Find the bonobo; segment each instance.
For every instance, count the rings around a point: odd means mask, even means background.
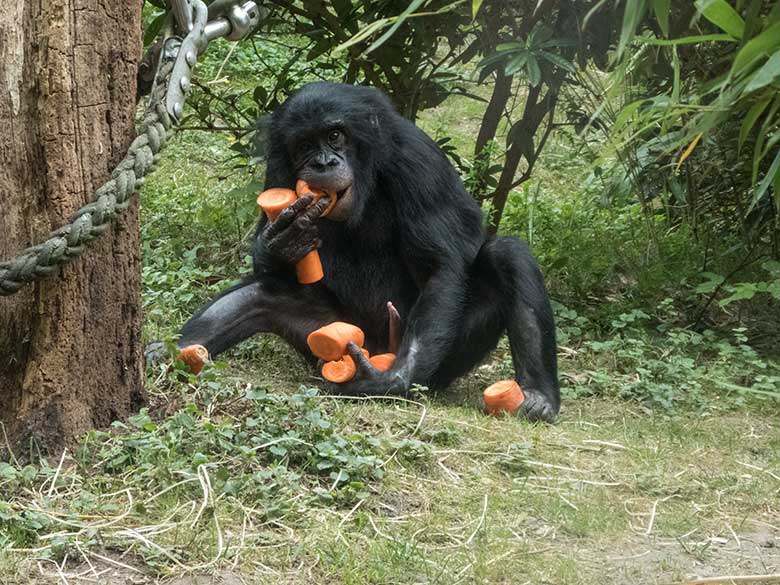
[[[307,85],[272,113],[268,127],[266,187],[294,188],[300,178],[312,187],[335,195],[337,202],[327,217],[319,217],[331,201],[326,196],[315,203],[311,195],[302,196],[271,222],[261,219],[253,242],[254,275],[216,297],[184,325],[178,345],[202,344],[212,356],[259,332],[275,332],[312,361],[305,337],[314,330],[336,320],[357,324],[366,334],[365,348],[373,354],[391,350],[399,354],[391,370],[375,371],[356,346],[351,349],[359,371],[351,381],[334,385],[328,390],[347,395],[407,395],[413,383],[441,389],[477,365],[494,348],[503,332],[508,335],[516,378],[527,397],[520,410],[530,420],[553,421],[559,409],[555,331],[552,311],[540,271],[527,246],[513,237],[489,237],[484,230],[481,211],[442,152],[427,135],[396,113],[384,94],[367,87],[319,82]],[[316,284],[298,285],[293,264],[318,247],[326,277]]]

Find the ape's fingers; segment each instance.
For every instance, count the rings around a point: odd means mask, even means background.
[[[330,204],[331,200],[329,196],[323,196],[313,205],[303,213],[301,214],[300,219],[305,218],[310,221],[312,221],[320,217]]]
[[[351,341],[347,345],[347,352],[353,360],[356,366],[357,376],[368,377],[374,376],[377,372],[366,356],[358,345]]]
[[[267,241],[268,250],[277,257],[288,263],[297,263],[307,254],[318,247],[318,233],[316,228],[312,224],[309,229],[304,230],[290,229],[284,231],[272,239]]]
[[[277,233],[287,228],[296,218],[300,212],[308,207],[313,200],[313,195],[308,194],[297,199],[280,213],[276,220],[271,223],[269,230],[271,230],[271,237]]]

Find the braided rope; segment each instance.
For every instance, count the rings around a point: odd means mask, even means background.
[[[126,155],[111,173],[111,179],[96,190],[92,201],[81,208],[71,217],[71,222],[51,233],[45,242],[25,249],[14,259],[0,263],[0,296],[9,296],[20,290],[24,285],[52,276],[58,267],[71,261],[83,254],[88,244],[105,232],[111,223],[129,206],[137,188],[143,185],[145,175],[152,169],[160,151],[165,145],[172,121],[165,108],[165,99],[177,51],[166,57],[164,48],[160,56],[160,63],[152,92],[136,137],[131,144]]]

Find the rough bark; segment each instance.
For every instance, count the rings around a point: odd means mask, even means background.
[[[42,240],[49,232],[65,223],[74,211],[91,199],[94,189],[108,178],[111,167],[121,159],[133,135],[137,61],[140,56],[140,3],[134,0],[14,0],[0,4],[0,120],[5,138],[0,143],[0,260],[10,258],[19,250]],[[45,450],[58,449],[91,428],[104,426],[136,409],[143,402],[140,303],[140,257],[137,205],[136,201],[118,222],[94,244],[84,257],[63,268],[58,276],[22,290],[13,297],[0,297],[0,418],[13,443],[28,445],[30,436]]]

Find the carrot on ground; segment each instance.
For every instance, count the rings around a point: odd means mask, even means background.
[[[208,350],[203,345],[190,345],[181,349],[177,357],[177,359],[185,363],[191,372],[196,375],[200,373],[205,363],[209,358]]]
[[[309,347],[313,354],[319,358],[328,361],[338,360],[347,353],[347,345],[351,341],[360,347],[364,345],[365,337],[363,331],[354,325],[343,322],[337,321],[318,329],[309,334],[307,341]]]
[[[369,360],[372,365],[379,371],[388,371],[392,366],[396,358],[396,355],[392,353],[385,353],[372,356]]]
[[[486,411],[490,414],[495,416],[505,412],[511,414],[517,411],[525,398],[521,388],[515,380],[507,380],[497,382],[485,389],[483,395]]]

